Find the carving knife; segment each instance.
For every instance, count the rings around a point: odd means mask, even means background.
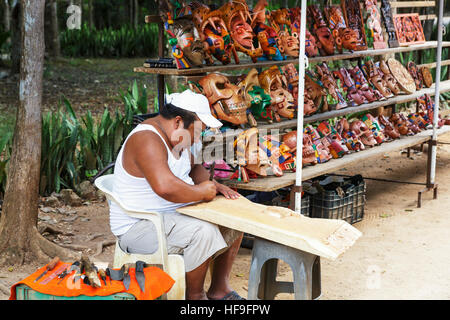
[[[212,181],[213,181],[215,172],[215,160],[211,165],[209,171],[210,169],[210,175],[209,180]]]
[[[122,266],[123,270],[123,283],[127,291],[129,289],[130,283],[131,281],[129,273],[129,266],[130,265],[126,264]]]
[[[143,270],[145,265],[145,262],[141,261],[137,261],[136,264],[135,273],[136,279],[140,288],[142,292],[145,292],[145,275]]]
[[[34,281],[35,282],[36,282],[44,276],[49,271],[53,270],[57,264],[60,260],[59,257],[55,257],[47,264],[46,269],[46,270],[37,277]]]

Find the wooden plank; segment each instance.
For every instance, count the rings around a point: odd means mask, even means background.
[[[158,15],[149,15],[145,16],[145,23],[158,23],[162,22],[162,20],[160,16]]]
[[[156,74],[185,76],[199,73],[208,72],[226,71],[266,67],[277,65],[285,65],[289,63],[297,64],[299,59],[287,59],[282,61],[266,61],[254,63],[250,61],[243,61],[239,64],[205,66],[201,68],[182,69],[168,68],[152,68],[138,67],[134,68],[134,72],[141,72],[153,74]],[[308,59],[310,63],[315,62],[321,62],[359,58],[367,56],[375,56],[388,54],[430,49],[437,47],[437,41],[429,41],[425,43],[403,47],[380,49],[372,49],[333,55],[334,56],[325,56],[310,58]],[[450,47],[450,42],[448,41],[443,42],[443,47]]]
[[[287,208],[263,205],[252,202],[244,197],[234,200],[227,200],[222,196],[218,196],[213,201],[180,208],[176,210],[183,214],[253,235],[329,259],[334,260],[351,247],[362,234],[361,232],[343,220],[311,218],[298,214]]]
[[[436,68],[437,64],[438,63],[435,62],[431,63],[418,65],[418,67],[425,67],[432,68]],[[443,66],[450,65],[450,60],[442,60],[441,62],[441,66]]]
[[[436,4],[435,1],[390,1],[391,7],[394,8],[407,8],[416,7],[414,8],[421,7],[435,7]]]
[[[421,132],[414,136],[402,137],[394,141],[385,143],[381,145],[362,151],[349,154],[339,159],[333,159],[325,163],[302,168],[302,181],[310,179],[327,173],[331,173],[343,168],[348,167],[353,164],[390,152],[399,150],[420,144],[431,139],[432,130],[427,130]],[[258,191],[269,192],[295,184],[295,173],[289,172],[280,177],[260,177],[256,179],[251,179],[249,183],[244,183],[233,180],[221,180],[221,182],[233,188]],[[450,126],[445,126],[438,130],[438,136],[450,131]]]
[[[434,14],[428,14],[426,15],[419,15],[419,20],[423,21],[424,20],[433,20],[437,18],[438,17]]]

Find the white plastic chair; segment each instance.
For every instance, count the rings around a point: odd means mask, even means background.
[[[114,175],[111,174],[99,177],[94,181],[97,188],[104,192],[108,201],[108,205],[112,201],[119,205],[124,212],[132,217],[150,220],[155,226],[157,232],[158,246],[157,251],[151,254],[132,254],[122,251],[117,240],[116,243],[113,267],[119,268],[126,263],[134,263],[140,260],[150,264],[161,265],[163,270],[175,280],[175,284],[167,294],[167,300],[185,300],[185,269],[184,260],[182,255],[168,254],[167,249],[163,218],[159,213],[144,211],[140,211],[126,206],[116,195],[113,190],[113,183]]]

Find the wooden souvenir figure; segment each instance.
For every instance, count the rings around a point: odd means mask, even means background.
[[[416,90],[421,90],[423,86],[423,79],[422,74],[419,70],[414,62],[415,61],[409,61],[407,65],[407,68],[409,72],[413,78],[416,86]]]
[[[382,73],[371,59],[368,59],[364,64],[364,66],[365,72],[369,80],[376,89],[381,93],[384,98],[389,98],[393,96],[393,94],[385,80],[383,79],[382,74]]]
[[[206,57],[203,44],[192,22],[192,20],[186,17],[182,17],[174,20],[165,20],[165,28],[166,32],[169,36],[169,44],[171,47],[172,54],[175,59],[176,63],[178,69],[183,69],[195,67],[201,67]]]
[[[251,26],[252,19],[247,5],[244,0],[233,0],[223,5],[219,10],[221,13],[222,17],[234,43],[236,50],[244,53],[250,57],[253,62],[257,62],[257,59],[263,55],[263,51]]]
[[[210,58],[211,55],[225,65],[230,63],[232,56],[236,64],[239,64],[239,60],[235,47],[225,24],[221,16],[221,12],[218,10],[211,11],[209,7],[198,2],[195,1],[190,4],[192,13],[192,18],[195,26],[201,37],[204,42],[205,50]],[[211,65],[213,62],[211,58],[209,62]]]
[[[388,43],[390,48],[398,47],[399,43],[397,37],[393,20],[391,8],[389,0],[381,0],[381,11],[383,19],[388,36]]]
[[[347,107],[348,105],[344,98],[344,96],[340,89],[340,87],[338,83],[329,69],[328,65],[326,63],[316,64],[316,70],[319,76],[320,76],[320,80],[323,86],[327,91],[329,95],[332,99],[329,99],[332,101],[328,101],[328,104],[333,106],[337,110]]]
[[[318,79],[316,77],[311,71],[306,71],[305,76],[305,96],[308,96],[311,101],[313,101],[314,106],[311,110],[307,111],[306,105],[308,105],[305,98],[305,114],[311,114],[319,110],[322,112],[328,111],[329,109],[327,98],[327,89],[323,86],[322,82]]]
[[[350,130],[350,125],[347,120],[346,118],[341,118],[340,120],[336,122],[335,128],[336,132],[340,135],[345,142],[348,149],[354,151],[360,151],[365,149],[364,145],[359,139],[356,135],[355,133]]]
[[[343,156],[349,152],[345,141],[335,129],[327,121],[323,121],[318,125],[317,130],[323,139],[327,140],[329,144],[328,148],[333,158],[339,158]]]
[[[267,16],[266,14],[267,0],[259,0],[256,5],[255,5],[251,14],[253,18],[251,25],[254,33],[255,33],[263,51],[263,56],[257,60],[272,60],[279,61],[284,60],[284,57],[280,51],[277,45],[279,41],[277,32],[273,28],[266,24]]]
[[[363,94],[370,104],[370,102],[373,102],[379,100],[383,100],[386,98],[375,88],[375,89],[371,86],[369,82],[365,77],[359,66],[354,66],[356,67],[351,67],[347,69],[353,79],[355,83],[356,88]]]
[[[396,33],[398,41],[400,46],[407,46],[413,44],[425,43],[425,38],[421,22],[420,22],[418,13],[413,13],[409,14],[398,14],[393,16],[393,20]]]
[[[288,9],[283,8],[276,10],[272,11],[270,15],[270,22],[272,27],[278,34],[278,47],[280,51],[284,56],[288,56],[297,58],[299,54],[299,34],[293,31],[291,25],[290,14]]]
[[[397,139],[400,137],[400,133],[398,131],[394,126],[389,120],[388,118],[381,114],[378,117],[379,122],[383,131],[384,135],[392,139]]]
[[[308,57],[314,57],[318,55],[319,53],[315,37],[311,34],[307,27],[306,29],[305,34],[305,52]],[[300,33],[301,17],[301,11],[300,7],[290,8],[291,26],[292,33],[296,33],[299,37]]]
[[[368,14],[367,19],[367,27],[371,32],[373,36],[373,49],[383,49],[387,47],[386,43],[383,36],[383,31],[381,25],[381,15],[377,6],[377,0],[365,0],[365,4],[366,10]]]
[[[254,68],[249,71],[249,72],[242,81],[237,82],[237,86],[241,88],[244,92],[245,99],[247,104],[247,107],[250,108],[251,112],[255,117],[265,119],[268,123],[272,123],[274,118],[273,112],[271,108],[271,99],[270,95],[265,92],[260,86],[258,78],[258,71]]]
[[[272,66],[272,67],[260,73],[258,77],[260,85],[271,97],[272,102],[271,107],[273,111],[277,122],[281,121],[280,116],[285,118],[292,119],[294,116],[295,111],[295,107],[294,100],[292,94],[288,91],[287,86],[287,81],[285,77],[281,73],[277,66]]]
[[[364,122],[372,131],[377,144],[381,144],[387,140],[379,123],[377,119],[369,113],[361,117]]]
[[[348,50],[353,51],[357,50],[358,39],[358,35],[356,31],[352,29],[347,27],[341,8],[338,6],[326,6],[324,10],[326,16],[328,21],[329,26],[331,30],[336,43],[336,46],[339,52],[342,53],[344,48]]]
[[[212,113],[216,118],[234,125],[242,125],[248,123],[253,126],[256,126],[256,121],[247,106],[243,91],[238,86],[231,83],[228,78],[222,75],[214,73],[210,73],[198,81],[200,88],[191,86],[191,89],[198,92],[198,90],[208,98]]]
[[[385,60],[381,60],[381,61],[375,63],[375,64],[378,69],[378,70],[382,75],[382,77],[388,87],[394,95],[399,95],[402,91],[397,81],[392,75],[388,66]]]
[[[333,36],[324,18],[319,6],[315,5],[308,5],[308,18],[311,22],[310,24],[315,35],[318,40],[317,44],[319,48],[320,53],[324,56],[329,55],[333,55],[335,48],[335,41]]]
[[[350,123],[350,129],[360,140],[366,147],[368,146],[372,147],[376,145],[377,143],[374,136],[372,131],[366,124],[366,123],[361,120],[355,120]]]
[[[311,137],[308,133],[304,132],[303,134],[303,138],[302,159],[302,166],[305,166],[309,164],[314,165],[318,163],[318,157],[316,154],[317,152],[313,143]]]
[[[359,0],[342,0],[341,2],[342,10],[344,14],[345,20],[347,27],[352,29],[357,32],[357,50],[367,50],[367,43],[362,13]]]
[[[366,98],[361,90],[357,89],[356,84],[347,69],[343,67],[337,70],[333,71],[334,76],[339,79],[340,79],[343,84],[344,89],[347,93],[347,99],[351,105],[351,106],[364,104],[368,102]]]
[[[304,129],[304,136],[307,135],[309,136],[313,144],[313,148],[316,150],[315,154],[317,161],[317,163],[323,163],[329,161],[332,157],[327,147],[328,143],[326,139],[321,139],[320,135],[316,129],[312,126],[311,125],[307,125]]]

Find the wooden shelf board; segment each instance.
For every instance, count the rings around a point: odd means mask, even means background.
[[[265,61],[254,63],[250,61],[243,61],[239,64],[219,65],[207,66],[200,68],[183,69],[167,68],[157,68],[135,67],[133,72],[139,72],[153,74],[184,76],[197,74],[201,73],[221,71],[245,69],[268,67],[276,65],[285,65],[291,63],[297,64],[299,59],[287,59],[282,61]],[[339,60],[359,58],[367,56],[373,56],[412,51],[429,49],[437,47],[437,41],[429,41],[425,43],[403,47],[380,49],[372,49],[361,51],[350,52],[341,54],[337,54],[330,56],[324,56],[309,58],[308,59],[310,63],[322,62]],[[450,47],[450,42],[443,42],[443,47]]]
[[[348,166],[363,161],[391,152],[399,150],[426,142],[431,139],[432,129],[423,131],[414,136],[403,136],[399,139],[376,146],[366,150],[345,155],[344,157],[337,159],[332,159],[325,163],[312,166],[307,166],[302,169],[302,181],[310,179],[324,174],[331,173]],[[260,177],[256,179],[251,179],[249,183],[236,182],[238,180],[221,180],[221,182],[233,188],[258,191],[269,192],[285,187],[294,185],[296,176],[295,172],[289,172],[280,177]],[[445,126],[438,130],[438,136],[450,131],[450,126]]]

